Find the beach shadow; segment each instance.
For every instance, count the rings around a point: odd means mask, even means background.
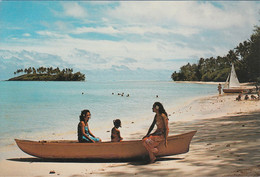
[[[174,161],[178,160],[182,160],[185,158],[179,158],[165,157],[161,157],[156,160],[157,161],[173,161],[174,159]]]
[[[206,176],[216,176],[225,174],[229,175],[230,171],[236,171],[236,170],[259,164],[260,160],[260,151],[258,142],[260,141],[260,112],[253,112],[252,113],[244,114],[239,113],[235,116],[226,116],[218,118],[212,119],[206,119],[198,121],[188,122],[170,123],[170,129],[174,133],[179,133],[184,132],[195,129],[198,130],[196,134],[192,140],[190,150],[191,150],[190,154],[193,156],[202,157],[203,158],[189,158],[188,156],[180,163],[188,163],[192,166],[199,167],[203,168],[196,172],[201,174],[200,170],[213,169],[207,172]],[[206,157],[218,163],[209,163],[205,159]]]
[[[16,158],[6,159],[10,161],[21,162],[26,162],[35,163],[40,162],[47,163],[51,163],[55,162],[60,163],[128,163],[128,162],[132,163],[136,162],[145,161],[142,159],[43,159],[32,157],[30,158]]]
[[[127,159],[108,159],[110,160],[104,159],[43,159],[34,157],[31,157],[27,158],[14,158],[8,159],[6,160],[18,162],[40,163],[54,163],[52,162],[61,163],[127,163],[130,165],[145,165],[149,164],[148,161],[143,158]],[[162,157],[160,158],[159,158],[155,161],[166,161],[177,160],[181,160],[184,158],[174,158],[166,157]]]
[[[150,164],[148,160],[140,160],[142,161],[137,161],[129,162],[129,165],[133,165],[137,166],[146,165]],[[158,159],[157,157],[156,162],[163,161],[169,161],[178,160],[182,160],[185,158],[179,158],[165,157],[161,157],[159,158]]]

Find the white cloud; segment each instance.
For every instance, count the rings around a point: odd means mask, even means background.
[[[194,48],[184,45],[180,45],[174,41],[168,41],[160,39],[154,39],[151,41],[144,41],[140,42],[132,41],[120,41],[98,40],[75,39],[70,37],[64,38],[53,38],[45,42],[40,39],[34,43],[42,44],[35,46],[28,45],[20,46],[11,46],[14,48],[21,50],[36,51],[42,53],[46,53],[59,56],[64,62],[72,64],[76,63],[79,68],[108,68],[121,62],[127,58],[133,59],[134,62],[127,62],[125,63],[129,68],[134,69],[139,67],[149,69],[154,69],[158,68],[159,64],[166,69],[170,69],[174,67],[163,61],[178,58],[189,58],[192,56],[207,57],[211,54],[215,54],[208,48]],[[214,47],[215,51],[219,55],[224,54],[228,50],[224,47]],[[151,62],[151,59],[160,58],[162,62]],[[24,43],[32,44],[31,40],[23,40]],[[45,32],[51,36],[54,34]],[[6,46],[4,47],[7,49],[10,47]],[[39,34],[46,34],[43,32]]]
[[[74,65],[78,68],[82,69],[87,68],[106,68],[107,66],[108,60],[105,59],[100,56],[99,54],[91,52],[88,51],[83,49],[79,49],[75,48],[76,49],[72,50],[70,54],[66,57],[65,56],[66,61],[72,65]]]
[[[82,7],[76,2],[64,2],[66,3],[62,3],[62,5],[64,9],[64,13],[66,16],[70,16],[76,18],[84,18],[88,15],[87,14],[86,10]]]
[[[25,37],[29,37],[32,36],[28,33],[24,33],[23,36]]]
[[[54,23],[55,27],[56,28],[60,31],[66,31],[70,28],[72,28],[72,25],[69,24],[65,22],[61,21],[57,21]]]
[[[46,31],[37,31],[36,33],[42,36],[46,36],[54,38],[67,38],[70,36],[66,35],[60,34],[56,32]]]
[[[126,58],[122,60],[119,62],[124,63],[136,63],[138,61],[132,58]]]
[[[175,26],[177,25],[189,27],[196,27],[208,29],[223,29],[236,26],[240,27],[246,24],[251,24],[255,22],[255,13],[259,8],[259,4],[257,7],[255,2],[218,2],[222,7],[218,7],[214,6],[211,2],[204,2],[190,1],[186,2],[180,1],[166,1],[162,2],[154,1],[135,2],[129,1],[122,1],[119,6],[114,9],[110,9],[108,12],[110,18],[119,20],[122,22],[133,24],[161,25],[166,26]],[[251,20],[247,20],[250,16]]]
[[[222,8],[217,7],[213,5],[213,4],[209,2],[199,3],[194,2],[192,3],[186,3],[180,6],[175,10],[177,11],[175,20],[179,23],[186,26],[196,26],[207,29],[224,29],[232,27],[241,27],[248,23],[248,10],[244,7],[244,3],[232,2],[225,2],[222,4],[226,5]],[[248,3],[247,2],[248,8],[255,8],[253,2],[252,4]]]
[[[186,28],[170,27],[171,28],[157,26],[153,26],[147,27],[138,26],[136,27],[127,27],[122,29],[122,30],[124,33],[141,34],[149,33],[158,34],[167,34],[165,35],[172,34],[178,34],[186,36],[191,36],[189,35],[197,34],[199,31],[199,29],[193,28]]]
[[[65,62],[62,60],[61,60],[60,56],[50,54],[46,53],[41,53],[36,51],[20,50],[0,50],[1,55],[0,56],[1,64],[0,62],[0,67],[9,66],[7,67],[15,68],[24,67],[28,67],[33,66],[31,67],[48,66],[64,66]]]
[[[186,36],[191,36],[189,35],[197,34],[199,31],[199,29],[191,28],[165,28],[157,26],[149,26],[151,27],[143,26],[137,26],[125,27],[121,27],[115,28],[111,26],[107,26],[109,27],[95,27],[97,28],[89,27],[82,27],[78,28],[74,31],[72,33],[76,34],[89,33],[93,32],[94,33],[99,33],[113,35],[127,35],[131,34],[144,35],[148,33],[153,34],[162,34],[166,35],[171,34],[178,34]]]
[[[100,27],[96,28],[92,27],[82,27],[78,28],[74,31],[72,33],[76,34],[89,33],[93,32],[97,33],[110,34],[115,34],[120,32],[111,26],[107,26],[109,27]]]

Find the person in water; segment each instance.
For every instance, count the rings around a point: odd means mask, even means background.
[[[101,142],[101,139],[94,136],[89,129],[88,122],[91,117],[91,114],[89,110],[82,110],[81,113],[80,117],[79,115],[80,121],[78,125],[78,141],[80,142],[93,143],[97,142]]]
[[[123,139],[120,134],[120,130],[117,128],[121,127],[121,120],[119,119],[117,119],[113,121],[114,125],[114,126],[111,131],[111,141],[114,142],[119,142],[123,140]]]
[[[167,139],[169,131],[168,124],[168,116],[163,106],[160,102],[156,102],[153,104],[152,111],[156,113],[154,117],[154,119],[147,133],[143,138],[142,142],[144,146],[148,152],[149,153],[150,163],[154,163],[156,159],[155,154],[159,152],[158,151],[157,147],[158,147],[160,143],[164,143],[165,147],[167,147]],[[153,130],[155,125],[157,126],[157,129],[151,134],[150,134],[152,130]]]

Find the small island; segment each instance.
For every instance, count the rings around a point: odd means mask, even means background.
[[[21,73],[26,73],[19,76],[14,77],[9,79],[8,81],[85,81],[85,74],[83,74],[79,72],[73,73],[73,69],[71,68],[67,68],[60,70],[59,67],[55,68],[50,67],[48,68],[44,67],[40,67],[36,69],[33,67],[28,67],[30,68],[20,69],[16,69],[18,70],[14,72],[15,75]]]

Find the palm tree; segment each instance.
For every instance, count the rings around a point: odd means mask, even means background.
[[[227,55],[228,61],[229,59],[230,65],[232,63],[236,63],[236,62],[238,59],[237,54],[232,50],[230,50]]]
[[[37,73],[41,74],[42,72],[41,67],[40,67],[38,68],[37,68],[36,72],[37,70]]]
[[[32,68],[33,74],[36,74],[36,69],[34,67]]]
[[[32,68],[30,66],[27,71],[27,74],[30,74],[32,72]]]

